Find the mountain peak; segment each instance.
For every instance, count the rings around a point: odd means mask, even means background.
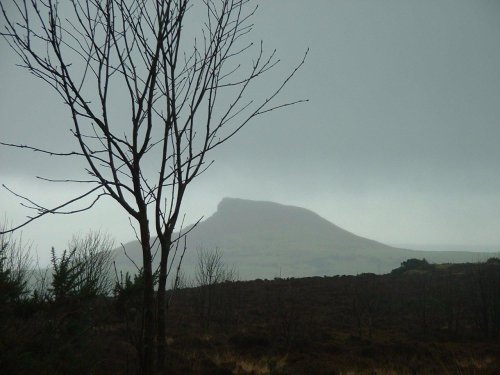
[[[270,215],[274,216],[278,214],[285,215],[295,215],[299,213],[315,216],[315,218],[333,225],[325,219],[312,211],[301,207],[290,205],[286,205],[269,201],[251,200],[239,198],[225,197],[218,204],[216,213],[220,214],[235,213],[239,215],[244,215],[253,212],[259,212],[265,216]]]
[[[243,202],[247,202],[247,200],[239,198],[229,197],[224,197],[219,203],[217,206],[217,211],[220,211],[231,207],[235,205],[239,204]]]
[[[396,267],[404,260],[411,258],[425,258],[430,261],[470,261],[479,254],[454,254],[450,252],[436,253],[421,252],[394,248],[372,240],[355,235],[337,226],[308,209],[264,201],[255,201],[236,198],[224,198],[218,205],[218,209],[214,214],[198,224],[187,236],[188,249],[184,261],[191,275],[196,264],[196,249],[203,248],[209,249],[220,248],[224,253],[226,263],[235,265],[243,278],[270,277],[280,274],[291,276],[304,276],[336,274],[354,274],[364,272],[387,272]],[[127,246],[129,254],[141,254],[140,245],[136,242]]]
[[[325,226],[334,226],[334,225],[310,210],[304,208],[276,203],[268,201],[259,201],[226,197],[221,200],[217,207],[217,211],[212,217],[207,219],[207,223],[214,220],[221,220],[231,227],[238,226],[242,224],[260,227],[274,228],[286,226],[296,226],[300,224],[309,226],[314,225]]]
[[[238,208],[243,208],[251,206],[266,206],[270,205],[287,207],[276,202],[265,201],[251,200],[247,199],[231,197],[224,197],[219,203],[217,207],[218,211],[229,209]]]

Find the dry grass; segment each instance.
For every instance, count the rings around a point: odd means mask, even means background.
[[[249,374],[256,375],[268,375],[278,373],[283,373],[286,366],[287,356],[275,357],[262,357],[257,359],[231,352],[225,352],[223,353],[216,353],[211,358],[214,363],[219,367],[229,369],[234,375],[245,375]]]

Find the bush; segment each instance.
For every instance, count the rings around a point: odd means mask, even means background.
[[[113,242],[109,237],[98,232],[90,232],[84,238],[74,237],[69,244],[69,250],[64,250],[61,256],[57,258],[54,247],[51,251],[52,279],[50,292],[56,301],[61,301],[69,298],[76,297],[87,299],[102,296],[107,296],[111,294],[111,267],[113,260],[112,250],[113,246]]]
[[[428,270],[433,269],[433,266],[430,264],[428,262],[425,258],[420,260],[421,259],[411,258],[401,263],[401,266],[391,271],[391,273],[397,273],[404,272],[412,270]]]

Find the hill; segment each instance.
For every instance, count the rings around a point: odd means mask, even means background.
[[[429,261],[440,263],[473,262],[483,260],[495,255],[490,253],[420,251],[393,247],[348,232],[307,209],[270,202],[254,201],[231,198],[224,198],[219,204],[217,210],[212,216],[201,222],[189,233],[187,242],[188,248],[183,267],[188,274],[192,274],[196,258],[196,249],[218,247],[223,251],[225,263],[236,266],[242,279],[271,278],[276,276],[291,277],[298,277],[322,275],[355,274],[370,272],[377,273],[385,273],[399,266],[402,261],[411,258],[425,258]],[[140,250],[138,242],[134,241],[125,245],[126,253],[140,265]],[[130,269],[130,260],[125,257],[122,249],[117,249],[119,268]]]

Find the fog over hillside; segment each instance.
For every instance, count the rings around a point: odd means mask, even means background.
[[[216,212],[210,217],[198,224],[187,236],[187,250],[183,265],[186,274],[192,275],[198,248],[213,249],[217,247],[223,251],[225,263],[234,265],[242,279],[285,277],[315,276],[343,274],[356,274],[366,272],[385,273],[399,266],[401,262],[409,258],[425,258],[432,262],[473,262],[486,259],[495,253],[461,252],[452,251],[444,252],[420,251],[393,247],[348,232],[307,209],[270,202],[254,201],[231,198],[224,198],[219,204]],[[125,245],[126,252],[137,264],[141,263],[139,243],[135,241]],[[123,249],[117,249],[119,269],[131,269],[132,263],[123,253]]]
[[[498,168],[500,161],[500,104],[500,2],[461,0],[383,0],[373,1],[329,0],[310,2],[301,0],[259,1],[251,40],[257,46],[262,38],[267,53],[277,47],[277,56],[281,59],[280,72],[266,81],[263,90],[255,93],[255,99],[263,98],[298,62],[308,47],[310,51],[305,66],[292,82],[280,103],[301,98],[310,99],[307,104],[296,106],[259,118],[210,157],[215,164],[189,188],[183,207],[188,223],[215,212],[217,204],[224,196],[237,196],[251,199],[276,201],[308,208],[343,228],[384,243],[480,245],[500,245],[500,175]],[[18,66],[17,56],[3,41],[0,45],[0,139],[5,142],[25,144],[65,152],[79,147],[69,131],[70,113],[56,93]],[[0,147],[0,183],[49,208],[82,193],[81,185],[56,184],[38,180],[35,176],[57,179],[86,179],[85,166],[69,158],[56,158]],[[48,216],[23,229],[23,237],[37,245],[42,264],[48,264],[51,246],[62,250],[74,234],[98,228],[124,243],[135,239],[127,215],[112,199],[103,199],[91,211],[77,215]],[[5,189],[0,189],[0,208],[15,225],[34,213]],[[114,106],[109,116],[123,116],[123,106]],[[115,99],[122,100],[123,90]]]

